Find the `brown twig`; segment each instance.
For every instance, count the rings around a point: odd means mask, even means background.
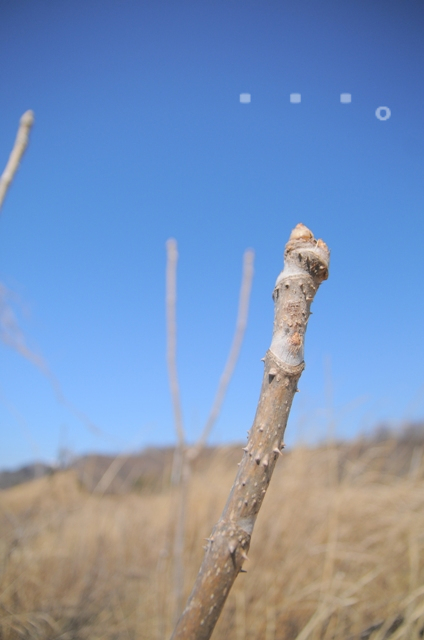
[[[196,444],[189,452],[189,456],[192,460],[197,456],[206,443],[212,429],[219,415],[232,376],[238,359],[247,323],[250,297],[254,270],[254,250],[246,250],[243,259],[243,271],[235,333],[225,367],[220,379],[216,395],[209,415],[202,433]]]
[[[277,279],[273,295],[275,310],[273,335],[271,345],[265,357],[265,369],[260,397],[255,418],[238,472],[224,510],[209,539],[204,559],[190,597],[172,635],[172,640],[209,640],[230,590],[246,559],[256,518],[261,506],[277,460],[283,447],[284,434],[290,409],[300,376],[304,368],[304,338],[312,301],[319,286],[328,276],[329,250],[322,240],[315,241],[312,233],[300,223],[293,231],[286,246],[284,269]]]
[[[184,446],[185,438],[182,416],[181,404],[176,362],[176,276],[178,257],[177,242],[173,239],[169,239],[166,244],[167,252],[166,292],[167,332],[167,357],[169,377],[174,414],[176,433],[179,446]]]
[[[13,179],[25,150],[28,144],[29,137],[29,133],[34,122],[34,114],[30,109],[21,116],[19,127],[13,148],[6,166],[0,178],[0,211],[2,206],[8,189]]]
[[[246,251],[243,258],[243,271],[235,333],[228,358],[221,376],[212,408],[204,429],[197,443],[189,449],[186,448],[185,435],[183,425],[176,362],[176,271],[178,255],[176,241],[170,238],[167,243],[167,302],[168,366],[171,391],[174,409],[174,416],[177,435],[177,445],[174,456],[171,480],[172,484],[178,485],[178,491],[175,502],[176,510],[176,517],[173,554],[174,562],[174,613],[176,622],[181,613],[183,605],[184,575],[183,557],[186,517],[186,505],[191,474],[191,464],[203,448],[213,426],[219,415],[226,392],[238,359],[247,323],[249,303],[253,274],[254,253],[251,249]]]
[[[187,489],[187,484],[185,475],[185,433],[183,423],[176,359],[177,334],[176,329],[176,280],[178,256],[177,244],[175,239],[169,239],[166,244],[167,252],[166,292],[167,332],[167,357],[169,378],[174,414],[174,420],[177,438],[177,445],[174,453],[171,478],[172,485],[177,485],[178,489],[176,504],[176,522],[174,536],[174,547],[173,551],[174,569],[173,589],[174,597],[174,616],[176,620],[180,614],[183,604],[183,578],[184,574],[183,559],[183,551]]]

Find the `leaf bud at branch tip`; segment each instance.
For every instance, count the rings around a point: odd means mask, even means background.
[[[304,224],[300,223],[296,225],[296,226],[292,231],[289,240],[310,240],[314,237],[312,233]]]
[[[34,112],[31,110],[27,110],[22,116],[20,120],[20,125],[26,127],[30,127],[33,125],[34,121]]]

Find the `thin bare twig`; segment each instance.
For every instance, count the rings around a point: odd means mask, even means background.
[[[166,244],[167,252],[166,291],[167,333],[167,358],[169,377],[173,407],[176,433],[179,446],[184,446],[185,440],[185,434],[183,425],[181,405],[176,360],[176,276],[178,256],[177,244],[175,239],[169,239]]]
[[[185,471],[185,433],[183,423],[180,394],[176,361],[176,346],[177,342],[176,321],[176,279],[178,255],[176,239],[169,239],[166,244],[167,252],[166,292],[167,330],[167,358],[169,378],[174,414],[174,419],[177,438],[177,445],[174,453],[171,480],[172,484],[178,486],[178,493],[176,501],[176,509],[177,509],[173,551],[174,567],[173,585],[174,601],[174,617],[176,622],[180,614],[183,604],[184,575],[183,556],[187,486],[187,475]]]
[[[250,296],[254,271],[254,251],[249,249],[245,253],[243,259],[243,271],[235,333],[225,367],[220,379],[217,391],[212,408],[207,420],[203,431],[198,441],[189,454],[192,459],[197,456],[205,444],[218,417],[232,376],[238,359],[246,328],[248,315]]]
[[[24,152],[28,144],[29,137],[29,133],[34,122],[34,114],[30,109],[21,116],[19,127],[13,148],[6,166],[0,179],[0,210],[1,210],[7,191],[11,183],[18,168]]]
[[[246,327],[253,274],[254,251],[250,250],[245,251],[243,262],[243,272],[235,334],[214,401],[212,408],[204,429],[196,445],[187,450],[183,425],[176,362],[176,272],[178,255],[176,241],[170,238],[167,243],[167,290],[168,366],[177,438],[177,445],[174,456],[171,483],[177,485],[179,490],[175,501],[177,513],[175,526],[173,555],[174,561],[174,614],[176,622],[181,612],[183,604],[184,578],[184,565],[183,560],[186,512],[186,505],[189,488],[189,482],[191,474],[191,462],[197,457],[204,445],[219,415],[226,392],[237,362]]]
[[[9,301],[11,297],[11,293],[0,281],[0,341],[18,353],[37,368],[48,381],[52,388],[57,401],[69,410],[77,419],[83,423],[85,427],[95,435],[102,437],[116,443],[114,439],[103,431],[91,421],[89,417],[72,404],[63,394],[60,383],[51,371],[48,365],[43,357],[32,350],[28,346],[23,332],[19,325],[18,320]]]

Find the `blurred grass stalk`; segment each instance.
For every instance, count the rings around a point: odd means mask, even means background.
[[[218,387],[211,410],[200,437],[194,446],[188,448],[183,422],[176,358],[177,336],[176,324],[177,276],[178,252],[176,239],[169,239],[166,244],[167,254],[166,285],[167,339],[167,360],[177,442],[175,450],[170,484],[179,488],[176,503],[176,513],[172,519],[176,520],[173,551],[174,567],[174,622],[176,623],[182,611],[184,592],[184,561],[183,557],[186,522],[187,500],[192,469],[192,465],[203,449],[220,413],[240,352],[247,324],[250,296],[254,270],[254,250],[246,250],[243,259],[243,270],[235,332],[228,357]]]

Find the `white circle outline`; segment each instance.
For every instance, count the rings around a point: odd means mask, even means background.
[[[381,106],[377,108],[375,114],[378,119],[382,121],[384,121],[388,120],[391,116],[391,111],[389,107],[385,106]],[[386,115],[384,116],[385,117],[381,116],[381,111],[384,110],[386,111]]]

